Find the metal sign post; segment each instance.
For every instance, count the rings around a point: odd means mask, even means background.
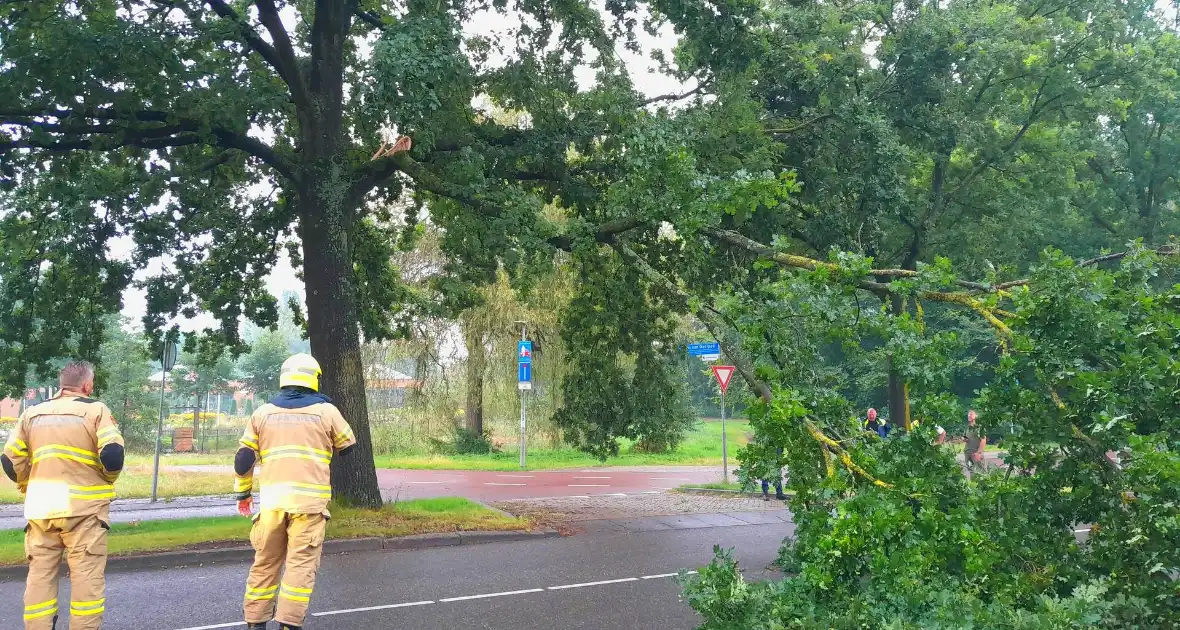
[[[160,461],[162,432],[165,418],[165,399],[167,374],[175,365],[177,358],[178,348],[176,343],[165,341],[162,356],[160,411],[155,446],[151,498],[152,503],[157,502],[158,492],[158,481]]]
[[[531,376],[533,355],[532,342],[527,340],[526,322],[515,322],[521,324],[521,339],[518,345],[517,357],[518,361],[518,388],[520,392],[520,399],[521,411],[520,422],[519,465],[522,469],[526,468],[527,456],[526,430],[527,422],[527,394],[532,388],[532,380]]]
[[[722,435],[723,461],[723,482],[728,484],[728,456],[727,441],[726,418],[726,393],[728,385],[735,371],[734,366],[715,366],[712,368],[715,377],[720,386],[721,396],[721,413]]]

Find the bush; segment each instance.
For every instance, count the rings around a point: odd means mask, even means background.
[[[450,441],[431,438],[432,450],[437,453],[448,455],[484,455],[500,451],[494,443],[490,429],[486,429],[482,435],[461,426],[454,426]]]

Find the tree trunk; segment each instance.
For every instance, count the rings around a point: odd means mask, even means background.
[[[483,436],[483,430],[484,374],[486,362],[486,351],[482,334],[476,328],[474,324],[468,322],[464,324],[465,332],[465,343],[467,352],[466,373],[465,429],[477,436]]]
[[[910,418],[907,386],[895,366],[893,357],[891,354],[888,358],[888,397],[889,421],[895,429],[899,427],[904,428],[907,432],[910,428]],[[891,299],[890,309],[893,317],[899,317],[905,312],[905,302],[900,296],[893,295]]]
[[[353,210],[333,196],[334,178],[325,177],[309,180],[314,182],[301,194],[300,233],[304,251],[304,278],[306,289],[308,331],[312,353],[322,368],[321,391],[330,397],[354,431],[357,444],[348,456],[335,458],[332,463],[332,485],[335,498],[351,505],[366,507],[380,507],[382,499],[375,471],[360,347],[356,293],[353,281],[353,265],[349,240]]]

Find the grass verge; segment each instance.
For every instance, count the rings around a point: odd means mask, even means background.
[[[334,506],[327,532],[328,539],[342,539],[364,537],[395,537],[416,534],[462,531],[515,531],[528,529],[531,523],[524,518],[509,517],[463,498],[447,497],[407,501],[388,505],[378,511]],[[112,525],[108,540],[109,551],[112,556],[248,543],[251,521],[242,517],[213,517]],[[0,531],[0,564],[19,564],[24,562],[23,531],[19,530]]]
[[[721,423],[717,421],[706,421],[698,424],[697,428],[687,436],[675,451],[664,453],[648,453],[635,450],[633,444],[623,440],[619,455],[604,462],[572,448],[548,449],[530,449],[527,454],[527,469],[532,470],[610,466],[671,465],[722,465],[721,438]],[[376,465],[381,468],[477,470],[502,471],[519,470],[519,452],[514,449],[488,455],[458,455],[414,454],[376,457]],[[726,432],[732,462],[737,449],[746,444],[745,434],[750,431],[748,422],[741,420],[727,421]]]
[[[678,487],[679,490],[703,489],[716,490],[742,491],[744,489],[741,484],[733,482],[726,483],[718,482],[689,484]],[[751,493],[759,489],[752,486],[749,490]]]

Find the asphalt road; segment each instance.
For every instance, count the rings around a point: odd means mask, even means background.
[[[767,568],[792,525],[778,524],[633,533],[601,533],[555,539],[414,551],[325,557],[306,626],[310,630],[380,629],[627,630],[644,628],[689,629],[699,624],[699,617],[677,598],[681,589],[669,574],[707,564],[713,544],[736,548],[735,554],[751,578],[771,576]],[[106,629],[207,630],[241,627],[241,598],[247,566],[241,564],[108,575]],[[21,582],[0,582],[0,628],[21,628]],[[59,599],[69,601],[65,581]]]

